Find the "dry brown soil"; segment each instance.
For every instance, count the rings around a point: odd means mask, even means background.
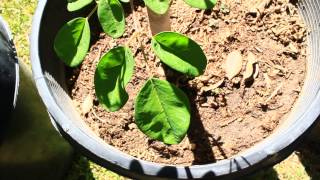
[[[212,11],[204,11],[191,8],[181,0],[174,0],[171,7],[171,15],[172,31],[180,32],[187,35],[201,45],[208,59],[207,69],[203,75],[194,79],[187,79],[183,76],[163,66],[150,49],[150,34],[148,26],[147,11],[143,4],[135,3],[135,16],[143,34],[129,44],[135,55],[136,66],[134,76],[126,88],[130,97],[128,102],[120,111],[112,113],[108,112],[100,106],[95,95],[93,82],[95,69],[100,57],[111,48],[118,45],[124,45],[135,31],[133,24],[133,18],[129,5],[125,5],[126,13],[126,31],[123,37],[114,40],[103,33],[99,33],[81,67],[73,70],[69,83],[71,95],[84,120],[93,131],[109,144],[135,157],[154,162],[183,165],[200,164],[213,162],[231,157],[251,147],[271,134],[274,130],[285,118],[292,108],[299,95],[305,75],[306,53],[306,30],[298,15],[297,8],[288,0],[221,0]],[[188,94],[193,109],[192,113],[191,126],[185,139],[179,145],[166,145],[160,142],[149,139],[138,129],[134,122],[134,100],[139,90],[146,80],[152,76],[167,79],[181,88]],[[243,59],[242,71],[232,80],[225,78],[224,64],[228,54],[236,49],[242,53]],[[243,80],[243,74],[246,69],[247,56],[249,52],[253,53],[258,61],[255,65],[253,79],[246,84]],[[144,50],[148,65],[145,63],[139,43],[145,46]],[[93,104],[89,109],[82,107],[89,102]]]

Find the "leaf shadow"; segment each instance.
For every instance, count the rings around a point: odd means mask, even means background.
[[[193,145],[192,151],[194,155],[194,159],[192,163],[194,165],[212,163],[217,161],[213,148],[216,147],[223,158],[227,158],[227,157],[222,147],[223,142],[221,141],[221,137],[216,138],[211,134],[207,132],[202,121],[197,105],[196,106],[197,90],[193,87],[192,87],[186,82],[178,82],[183,81],[185,75],[175,71],[173,71],[167,66],[163,64],[164,71],[167,79],[170,82],[176,82],[177,86],[183,90],[187,95],[189,99],[191,108],[191,120],[189,129],[187,135],[191,144]]]
[[[125,17],[128,17],[131,13],[132,15],[132,9],[131,11],[130,3],[122,3],[123,9],[124,7]],[[144,2],[139,0],[140,1],[133,1],[133,7],[136,12],[139,8],[144,8],[145,6]]]
[[[123,20],[122,11],[122,10],[121,6],[119,6],[115,4],[110,4],[110,7],[113,15],[115,19],[119,22]]]
[[[159,51],[164,51],[174,55],[178,58],[181,59],[179,63],[179,66],[187,66],[185,65],[191,66],[196,68],[193,70],[191,71],[185,71],[186,74],[190,74],[191,75],[195,73],[195,69],[199,72],[199,73],[203,73],[202,69],[206,69],[205,68],[207,64],[207,60],[200,46],[194,41],[190,39],[186,38],[182,36],[177,36],[180,37],[170,43],[162,44],[162,42],[158,41],[152,45]],[[176,65],[178,64],[173,64],[170,66],[177,68]],[[167,63],[170,61],[162,61]],[[184,40],[179,40],[179,39],[183,39]]]
[[[204,1],[207,7],[214,7],[215,5],[215,3],[214,3],[209,0],[206,0]]]

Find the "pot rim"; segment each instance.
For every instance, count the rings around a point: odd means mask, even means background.
[[[39,55],[39,39],[42,16],[48,0],[43,0],[39,2],[33,21],[31,39],[31,61],[34,79],[35,79],[38,91],[47,108],[49,113],[62,135],[69,140],[69,142],[86,153],[86,155],[94,159],[97,163],[126,176],[139,178],[152,177],[171,179],[179,178],[181,179],[219,177],[232,176],[236,176],[240,174],[246,174],[259,168],[269,166],[281,161],[294,150],[290,148],[296,145],[298,140],[305,136],[306,132],[315,124],[317,118],[320,113],[320,84],[313,85],[309,84],[313,89],[312,93],[308,91],[305,84],[300,96],[313,93],[314,96],[310,98],[308,102],[300,102],[302,98],[299,98],[299,103],[295,104],[295,111],[299,111],[298,116],[291,115],[291,120],[289,126],[276,131],[264,140],[245,151],[231,158],[204,165],[180,166],[169,165],[145,161],[128,155],[107,144],[92,137],[86,132],[79,128],[78,125],[68,119],[53,97],[41,67],[41,63]],[[304,7],[300,9],[305,18],[305,23],[309,26],[315,28],[313,24],[319,24],[320,20],[317,20],[313,15],[320,11],[320,4],[314,4],[309,1],[304,2],[299,6]],[[319,54],[316,48],[320,45],[318,42],[320,35],[316,31],[309,34],[309,48],[313,53],[308,60],[308,67],[310,67],[310,63],[315,63],[319,58]],[[314,74],[310,74],[308,69],[305,81],[313,79]],[[140,166],[139,169],[131,165]],[[301,107],[296,105],[301,103]]]

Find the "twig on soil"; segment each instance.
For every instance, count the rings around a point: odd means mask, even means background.
[[[204,19],[205,10],[202,10],[200,18],[200,22],[201,24]]]
[[[152,74],[150,71],[150,67],[148,65],[146,52],[145,54],[145,48],[143,44],[141,42],[140,44],[141,52],[143,56],[144,61],[146,65],[147,70],[150,76],[150,74]]]
[[[260,61],[264,63],[268,66],[270,67],[274,67],[275,65],[272,61],[268,59],[264,60],[265,59],[260,59]]]
[[[100,61],[99,60],[101,56],[102,52],[102,51],[101,47],[98,48],[98,53],[95,59],[94,58],[94,62]]]
[[[282,88],[283,84],[282,82],[271,94],[265,101],[265,104],[267,104],[271,99],[277,95],[279,90]]]
[[[270,60],[261,60],[263,59],[259,60],[266,65],[268,66],[276,69],[279,70],[284,73],[287,73],[287,69],[279,65],[277,65],[273,62]]]
[[[273,2],[270,0],[265,0],[261,2],[259,2],[259,4],[254,5],[257,7],[252,8],[249,12],[249,13],[254,14],[256,14],[256,18],[255,21],[252,22],[255,23],[261,19],[265,14],[265,12],[266,8]]]
[[[263,50],[260,48],[256,46],[255,48],[259,53],[263,53]]]
[[[275,107],[268,107],[269,110],[275,110],[280,108],[284,106],[284,104],[281,104]]]
[[[234,119],[233,119],[224,123],[219,126],[222,128],[223,128],[231,124],[239,119],[240,118],[236,118]]]
[[[263,73],[264,79],[265,80],[267,89],[270,89],[271,88],[271,84],[272,84],[271,80],[268,75],[267,73]]]
[[[142,37],[142,35],[147,35],[141,31],[141,27],[136,18],[136,14],[134,8],[134,6],[133,1],[135,0],[130,0],[130,6],[132,13],[134,24],[134,27],[138,35],[139,33]],[[138,40],[143,57],[149,76],[152,76],[152,72],[150,72],[150,68],[147,62],[147,56],[145,52],[145,49],[141,41]],[[138,38],[137,34],[135,38],[136,38],[139,39]],[[131,35],[133,36],[136,34]],[[130,37],[129,41],[131,39]]]
[[[190,21],[192,22],[188,24],[187,27],[183,27],[185,26],[181,27],[182,28],[178,30],[180,31],[178,32],[185,33],[189,32],[192,25],[196,20],[196,18],[198,15],[199,14],[195,14],[193,17],[192,21]]]
[[[127,41],[125,44],[125,46],[129,46],[132,42],[132,41],[137,39],[137,36],[141,33],[139,31],[135,31]]]
[[[95,118],[102,122],[108,122],[108,121],[101,119],[96,113],[94,108],[92,108],[92,114],[94,115],[94,119]]]

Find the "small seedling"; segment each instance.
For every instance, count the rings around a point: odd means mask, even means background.
[[[158,79],[154,77],[150,77],[140,91],[135,100],[135,121],[140,130],[152,139],[159,140],[167,144],[177,144],[182,141],[188,130],[190,123],[190,104],[188,98],[182,90],[167,81]],[[82,17],[76,18],[66,23],[57,34],[54,43],[54,49],[57,55],[67,66],[74,67],[78,66],[83,61],[90,46],[90,32],[89,19],[97,9],[98,18],[104,32],[108,35],[114,38],[121,37],[125,30],[125,17],[121,2],[126,4],[130,0],[99,0],[95,7],[87,17]],[[119,46],[108,51],[100,60],[97,66],[94,79],[96,95],[101,105],[106,109],[113,112],[122,108],[126,103],[128,99],[128,94],[125,89],[133,74],[135,61],[132,53],[129,47],[125,46]],[[187,36],[174,32],[161,32],[152,37],[151,47],[154,53],[161,61],[169,67],[190,77],[195,77],[203,74],[207,64],[207,59],[201,47]],[[167,13],[171,2],[170,0],[144,0],[144,2],[149,9],[159,15]],[[216,3],[216,0],[183,0],[190,6],[201,9],[212,9]],[[94,0],[68,0],[67,10],[72,11],[76,11],[81,9],[94,2]]]

